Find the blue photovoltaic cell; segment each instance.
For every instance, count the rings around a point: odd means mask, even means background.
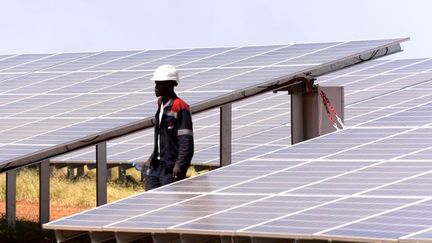
[[[131,197],[121,200],[115,205],[106,205],[90,212],[84,215],[82,214],[66,218],[65,220],[50,222],[54,226],[80,227],[79,228],[87,227],[91,229],[96,229],[111,222],[118,221],[134,216],[147,213],[160,207],[165,207],[182,201],[186,201],[194,197],[199,196],[198,194],[166,194],[168,193],[161,194],[154,193],[150,194],[144,194]]]
[[[180,52],[175,55],[168,56],[154,60],[129,69],[134,70],[153,70],[159,66],[168,63],[175,66],[181,67],[186,64],[191,63],[215,55],[220,54],[226,51],[232,50],[234,48],[200,48],[196,49],[193,49],[181,52]]]
[[[248,233],[257,232],[275,233],[277,235],[289,234],[293,235],[297,233],[302,234],[314,234],[318,235],[327,234],[331,234],[331,231],[327,233],[326,230],[335,227],[367,217],[390,210],[391,210],[409,203],[415,202],[415,199],[403,199],[381,198],[369,199],[371,198],[347,198],[349,199],[337,198],[339,199],[334,199],[328,203],[319,207],[292,214],[288,216],[249,228],[246,230]]]
[[[415,64],[407,66],[407,67],[400,68],[392,72],[404,73],[421,72],[423,71],[432,69],[432,60],[428,59],[417,59],[417,61]]]
[[[306,55],[312,52],[316,52],[334,45],[337,43],[318,43],[314,44],[297,44],[286,46],[287,47],[278,48],[274,50],[255,57],[247,58],[247,59],[230,64],[227,66],[261,66],[270,65],[275,63],[279,65],[284,65],[283,61],[284,62],[300,56]],[[306,61],[304,63],[311,63]]]
[[[84,70],[93,71],[118,70],[130,69],[131,68],[140,65],[144,63],[151,62],[155,60],[163,58],[168,56],[177,54],[182,52],[186,50],[148,50],[146,51],[139,52],[133,55],[130,55],[120,59],[117,59],[95,65],[92,67],[87,68]]]
[[[278,49],[285,46],[257,46],[255,47],[247,47],[235,48],[230,51],[226,52],[220,54],[187,64],[182,66],[182,68],[211,68],[221,66],[229,66],[229,63],[239,63],[244,59],[248,59],[255,55],[263,55],[263,53],[270,52],[274,50]]]
[[[67,62],[73,61],[77,59],[83,58],[87,56],[93,54],[91,53],[65,53],[63,54],[59,54],[48,57],[40,60],[25,64],[17,66],[13,68],[8,69],[7,72],[30,72],[42,70],[61,64]]]
[[[395,61],[385,63],[378,66],[374,67],[361,71],[356,72],[354,73],[358,75],[373,74],[378,72],[378,71],[382,73],[387,72],[394,73],[398,73],[403,72],[401,67],[409,66],[423,61],[427,59],[402,59],[400,60],[393,60]]]
[[[53,54],[21,54],[23,55],[18,55],[7,58],[0,60],[0,72],[8,72],[10,68],[28,63],[51,56]]]
[[[93,66],[98,65],[114,60],[122,58],[122,57],[126,57],[133,54],[138,53],[138,51],[108,51],[106,52],[102,52],[93,54],[86,57],[70,62],[69,62],[47,69],[47,71],[57,71],[66,72],[77,71],[87,69]]]
[[[382,214],[378,216],[358,222],[347,225],[338,229],[327,232],[326,234],[333,235],[339,235],[354,236],[372,238],[390,238],[397,239],[413,232],[421,231],[429,228],[432,223],[430,211],[432,207],[430,200],[425,202],[418,201],[414,205],[405,207],[401,209]]]
[[[113,224],[107,227],[114,229],[146,228],[152,228],[171,227],[181,223],[224,210],[241,205],[245,203],[263,198],[265,196],[251,195],[202,195],[204,196],[199,196],[185,202],[181,202],[157,211],[148,213],[141,215],[137,215],[132,219],[122,222]],[[194,209],[198,207],[202,209],[198,211]]]

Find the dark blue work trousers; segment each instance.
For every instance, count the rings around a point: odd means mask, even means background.
[[[173,174],[173,168],[167,168],[159,166],[155,168],[150,168],[147,174],[145,185],[145,189],[146,191],[165,185],[172,183],[174,181]]]
[[[179,178],[173,178],[173,167],[167,168],[160,166],[159,166],[155,168],[150,168],[147,175],[145,185],[145,189],[146,191],[165,185],[169,184],[176,181],[184,179],[186,176],[187,169],[182,171],[182,172]]]

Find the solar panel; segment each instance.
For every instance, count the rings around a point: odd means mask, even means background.
[[[7,72],[11,69],[17,66],[24,65],[29,64],[27,63],[32,63],[36,62],[40,60],[43,61],[44,58],[48,58],[52,55],[50,54],[21,54],[23,55],[18,55],[6,57],[7,58],[0,59],[0,72]]]
[[[3,128],[0,132],[0,172],[12,169],[66,152],[73,148],[80,148],[142,128],[151,126],[155,100],[152,88],[147,82],[140,82],[148,79],[151,71],[161,63],[170,63],[177,66],[183,78],[177,92],[190,103],[193,111],[201,111],[228,102],[261,92],[267,89],[267,85],[282,84],[297,74],[311,71],[316,75],[339,69],[345,66],[401,50],[399,44],[403,39],[394,40],[360,41],[329,43],[298,44],[268,47],[214,48],[203,48],[179,50],[129,51],[71,54],[38,54],[13,56],[0,61],[0,73],[9,74],[19,70],[21,75],[1,80],[2,90],[0,97],[13,95],[15,100],[2,104],[2,118]],[[212,66],[213,59],[222,65]],[[112,69],[118,64],[118,69]],[[301,61],[304,56],[306,61]]]
[[[335,240],[363,242],[368,241],[397,241],[406,242],[429,241],[432,223],[430,219],[432,167],[429,160],[432,149],[431,130],[432,121],[431,80],[427,75],[430,70],[422,70],[418,73],[411,73],[404,77],[395,76],[391,79],[381,78],[401,66],[397,65],[392,69],[384,68],[385,72],[374,74],[377,81],[362,89],[370,96],[352,101],[347,110],[352,110],[355,115],[349,127],[343,130],[291,146],[287,145],[257,155],[223,168],[103,206],[95,209],[47,224],[43,227],[61,231],[76,230],[116,234],[117,239],[129,234],[170,233],[180,237],[184,235],[209,235],[230,237]],[[133,200],[146,197],[163,197],[160,195],[187,195],[191,197],[173,204],[138,213],[133,208]],[[419,63],[427,63],[429,59],[396,62],[405,66],[398,70],[407,70],[406,63],[415,67]],[[348,80],[336,73],[325,76],[338,82],[339,77]],[[347,84],[347,95],[358,93]]]
[[[346,94],[345,124],[354,125],[382,115],[386,112],[393,112],[400,108],[387,108],[396,100],[402,100],[406,97],[427,95],[429,91],[416,91],[414,96],[412,91],[400,91],[406,87],[411,87],[430,78],[422,72],[428,69],[411,72],[404,71],[402,76],[387,75],[387,73],[428,62],[429,59],[408,59],[404,60],[389,60],[385,61],[379,60],[367,62],[350,68],[351,72],[347,73],[344,69],[319,78],[316,83],[324,85],[339,85],[344,86]],[[233,105],[233,161],[236,162],[253,157],[260,153],[272,151],[282,146],[291,144],[290,135],[290,100],[286,93],[279,93],[275,94],[267,93],[241,101]],[[201,164],[219,166],[219,111],[210,111],[194,115],[194,121],[196,150],[193,160],[193,164]],[[144,131],[108,143],[108,157],[109,163],[128,163],[146,161],[153,148],[153,131]],[[83,151],[79,151],[51,160],[55,162],[72,162],[89,163],[94,162],[94,148],[90,148]],[[367,82],[369,85],[362,85],[363,92],[361,96],[357,96],[359,90],[351,86],[358,87],[358,83]],[[393,69],[384,68],[383,72],[375,67],[381,66],[384,61],[388,67],[392,65]],[[364,72],[369,69],[374,69],[369,74],[358,76],[358,70]],[[380,99],[370,99],[378,95],[374,90],[378,90]]]
[[[101,220],[98,215],[103,213],[106,207],[117,207],[117,211],[107,216],[108,220],[91,229],[112,232],[163,232],[185,234],[225,234],[231,236],[305,238],[360,241],[366,239],[395,240],[413,231],[413,227],[398,216],[407,211],[428,209],[430,190],[427,183],[432,167],[429,162],[405,158],[431,147],[431,141],[425,139],[431,131],[430,122],[426,121],[413,127],[373,127],[368,123],[351,127],[342,131],[321,137],[248,160],[191,179],[158,189],[87,212],[48,224],[46,227],[57,229],[73,229],[68,226],[76,224],[83,230],[89,230],[85,227]],[[122,210],[128,211],[129,200],[150,194],[155,196],[162,193],[188,195],[195,193],[199,195],[172,205],[130,217],[122,215]],[[398,228],[391,228],[397,224],[386,223],[377,228],[376,223],[389,218],[395,218],[388,222],[398,222]],[[398,111],[388,117],[410,113],[415,107]],[[424,230],[432,225],[417,226],[414,230]],[[415,145],[403,147],[416,141]],[[122,219],[115,218],[120,214]]]

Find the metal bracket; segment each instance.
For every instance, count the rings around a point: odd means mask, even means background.
[[[311,94],[314,92],[316,92],[316,88],[314,84],[316,78],[311,75],[311,73],[305,73],[305,74],[298,76],[297,76],[290,80],[283,86],[273,89],[273,93],[276,93],[280,91],[288,91],[290,94],[294,92],[294,90],[297,91],[300,89],[306,94]]]

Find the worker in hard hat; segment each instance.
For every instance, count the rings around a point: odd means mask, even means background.
[[[146,173],[147,175],[145,186],[146,190],[150,190],[185,178],[187,170],[190,165],[194,150],[193,129],[191,113],[188,104],[178,97],[174,91],[174,87],[179,84],[179,76],[176,68],[170,65],[162,65],[156,69],[151,79],[155,82],[155,94],[158,98],[158,108],[155,117],[155,123],[154,150],[148,161],[145,163],[149,168]]]

